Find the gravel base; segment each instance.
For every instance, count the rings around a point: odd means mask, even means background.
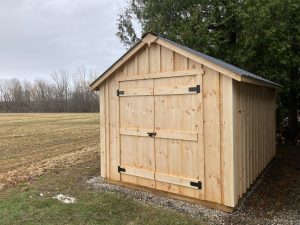
[[[87,181],[88,185],[94,189],[102,191],[116,194],[123,197],[129,198],[146,205],[172,210],[189,215],[204,222],[204,223],[217,225],[222,224],[245,224],[254,225],[258,224],[279,225],[300,225],[300,172],[298,167],[300,167],[300,150],[287,150],[284,152],[280,152],[268,169],[265,171],[240,204],[235,212],[228,213],[214,209],[207,208],[203,206],[169,198],[153,194],[148,192],[122,187],[115,185],[106,183],[101,177],[93,177]]]
[[[128,188],[106,183],[103,178],[99,177],[93,177],[86,182],[94,188],[105,192],[114,193],[120,196],[132,199],[135,201],[151,206],[159,207],[166,209],[171,209],[183,213],[187,214],[195,218],[198,218],[206,222],[212,222],[209,224],[222,224],[222,217],[226,216],[227,213],[217,210],[207,208],[200,205],[193,204],[182,201],[169,198],[153,194],[149,192],[142,191]]]

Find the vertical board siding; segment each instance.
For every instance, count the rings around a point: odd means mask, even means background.
[[[174,71],[177,71],[186,70],[188,66],[188,59],[185,57],[177,53],[174,53]]]
[[[170,72],[174,71],[174,52],[171,50],[167,48],[161,46],[161,53],[160,57],[161,61],[160,64],[161,72]]]
[[[141,76],[145,74],[149,73],[148,60],[149,55],[148,52],[148,47],[143,48],[141,51],[138,52],[137,57],[137,74]]]
[[[117,169],[120,164],[119,138],[119,103],[118,98],[116,94],[116,90],[120,88],[118,86],[118,82],[114,79],[109,79],[108,82],[109,87],[108,94],[107,99],[108,97],[109,117],[109,149],[110,155],[109,153],[110,163],[109,161],[110,167],[110,178],[116,180],[120,180],[120,174],[119,174]],[[118,75],[118,71],[116,75],[117,77]]]
[[[124,63],[100,88],[100,143],[101,165],[101,176],[114,180],[120,180],[154,188],[221,204],[232,207],[236,206],[239,199],[248,189],[275,154],[275,91],[270,88],[241,83],[197,62],[156,43],[151,43],[140,50]],[[160,151],[169,151],[168,158],[161,154],[162,159],[158,157],[156,148],[150,157],[162,161],[152,164],[155,172],[158,165],[166,171],[175,171],[171,175],[187,177],[191,170],[198,180],[202,182],[202,189],[197,192],[193,189],[175,184],[165,182],[155,181],[139,177],[118,173],[117,168],[121,162],[123,157],[130,157],[120,154],[120,146],[126,142],[127,137],[120,137],[120,100],[115,91],[127,82],[121,83],[128,78],[133,78],[129,88],[138,88],[140,82],[137,80],[148,74],[191,70],[204,69],[204,75],[197,75],[188,77],[182,76],[175,78],[156,78],[143,83],[151,82],[148,85],[170,88],[178,86],[201,84],[201,94],[197,101],[197,119],[192,130],[197,131],[198,139],[196,145],[199,149],[199,153],[194,154],[191,150],[195,144],[189,144],[185,141],[180,141],[189,151],[178,154],[169,154],[171,150],[175,152],[184,148],[178,145],[179,141],[170,141],[154,139],[154,147],[160,143]],[[153,107],[155,112],[155,101],[167,99],[173,108],[178,104],[178,112],[193,99],[186,95],[176,99],[170,96],[160,97],[153,97]],[[134,155],[136,162],[141,165],[147,158],[140,152]],[[174,124],[182,127],[167,126],[175,130],[185,129],[186,124],[180,124],[180,119]],[[155,121],[165,125],[164,119],[154,118],[153,127],[157,129]],[[189,161],[198,161],[197,165],[190,168]],[[142,142],[137,148],[143,148]],[[177,160],[178,164],[172,163]]]
[[[219,73],[207,67],[203,67],[205,72],[203,76],[203,89],[204,119],[204,130],[205,168],[205,199],[214,202],[221,203],[221,191],[220,152],[220,113],[219,106],[220,102]]]
[[[198,138],[199,156],[198,160],[199,172],[199,180],[203,181],[203,183],[205,183],[205,169],[204,165],[205,161],[204,157],[205,153],[204,146],[204,132],[203,121],[203,117],[204,111],[203,113],[204,108],[203,99],[203,95],[199,95],[198,102],[197,110],[198,112]],[[202,69],[202,65],[190,59],[186,59],[188,60],[186,61],[188,69],[192,70],[197,69]],[[201,193],[200,191],[199,194],[199,199],[205,199],[205,186],[204,184]],[[196,82],[203,85],[203,77],[202,75],[198,75],[196,79]],[[201,86],[200,89],[202,88]]]
[[[109,92],[109,88],[108,81],[106,81],[104,85],[105,85],[105,136],[106,140],[105,140],[106,158],[106,169],[107,177],[111,178],[110,173],[110,155],[109,134],[110,136],[109,127],[109,123],[110,119],[109,114],[110,109],[109,108],[109,98],[108,100]]]
[[[234,172],[235,168],[234,167],[235,154],[233,144],[234,146],[233,131],[233,124],[234,120],[233,111],[233,88],[232,79],[226,76],[222,75],[220,77],[220,106],[221,140],[221,169],[220,167],[221,172],[222,186],[221,185],[222,193],[222,204],[232,207],[234,207],[237,201],[235,195],[235,191],[236,189],[234,185],[235,181]]]
[[[150,73],[159,73],[160,71],[160,54],[160,45],[154,43],[150,45],[149,54],[149,69]]]
[[[237,143],[236,150],[238,153],[238,158],[236,166],[240,169],[241,166],[242,168],[240,176],[241,181],[238,187],[239,198],[241,197],[253,183],[270,161],[275,155],[275,100],[275,91],[274,89],[242,83],[234,82],[234,95],[240,96],[240,107],[236,106],[234,108],[235,112],[241,111],[240,124],[237,123],[235,130],[241,129],[241,132],[236,132],[237,138],[241,139],[240,145],[236,139],[234,143]]]
[[[101,177],[106,178],[107,176],[107,171],[106,173],[107,168],[106,161],[106,132],[105,111],[105,85],[102,85],[100,88],[99,92],[100,118],[100,159]]]
[[[233,117],[234,118],[233,123],[233,136],[234,140],[233,147],[233,161],[234,165],[233,176],[235,178],[233,183],[234,191],[234,199],[239,199],[240,197],[240,182],[241,176],[240,178],[241,172],[241,160],[242,156],[241,152],[242,152],[240,147],[241,141],[241,136],[239,135],[241,131],[240,120],[240,101],[239,103],[240,97],[240,91],[239,86],[234,86],[233,89],[234,94],[233,95]]]

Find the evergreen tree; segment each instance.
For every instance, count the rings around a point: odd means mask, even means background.
[[[128,5],[120,14],[117,22],[118,28],[117,36],[126,47],[132,47],[139,39],[135,29],[135,23],[139,24],[143,32],[153,32],[169,39],[247,70],[283,85],[283,89],[279,91],[279,122],[284,116],[288,115],[289,136],[291,140],[295,139],[298,129],[297,112],[299,95],[300,63],[300,0],[182,0],[129,0]]]

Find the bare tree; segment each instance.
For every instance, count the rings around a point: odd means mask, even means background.
[[[53,81],[49,81],[40,79],[32,81],[26,81],[21,82],[17,79],[5,80],[0,80],[0,112],[98,112],[98,95],[90,91],[89,87],[91,80],[95,77],[95,73],[81,66],[72,76],[68,75],[71,74],[65,70],[58,70],[53,72],[51,76]]]
[[[65,70],[61,69],[60,70],[54,71],[51,76],[54,81],[57,93],[57,99],[60,103],[61,108],[59,110],[63,112],[68,110],[68,97],[70,81],[69,80],[69,75]]]

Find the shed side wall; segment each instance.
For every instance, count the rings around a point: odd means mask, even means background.
[[[242,197],[267,165],[275,155],[275,132],[276,94],[275,89],[233,81],[233,85],[234,113],[235,122],[234,123],[234,151],[236,152],[237,158],[235,166],[236,167],[237,179],[235,183],[236,194],[236,198]]]

